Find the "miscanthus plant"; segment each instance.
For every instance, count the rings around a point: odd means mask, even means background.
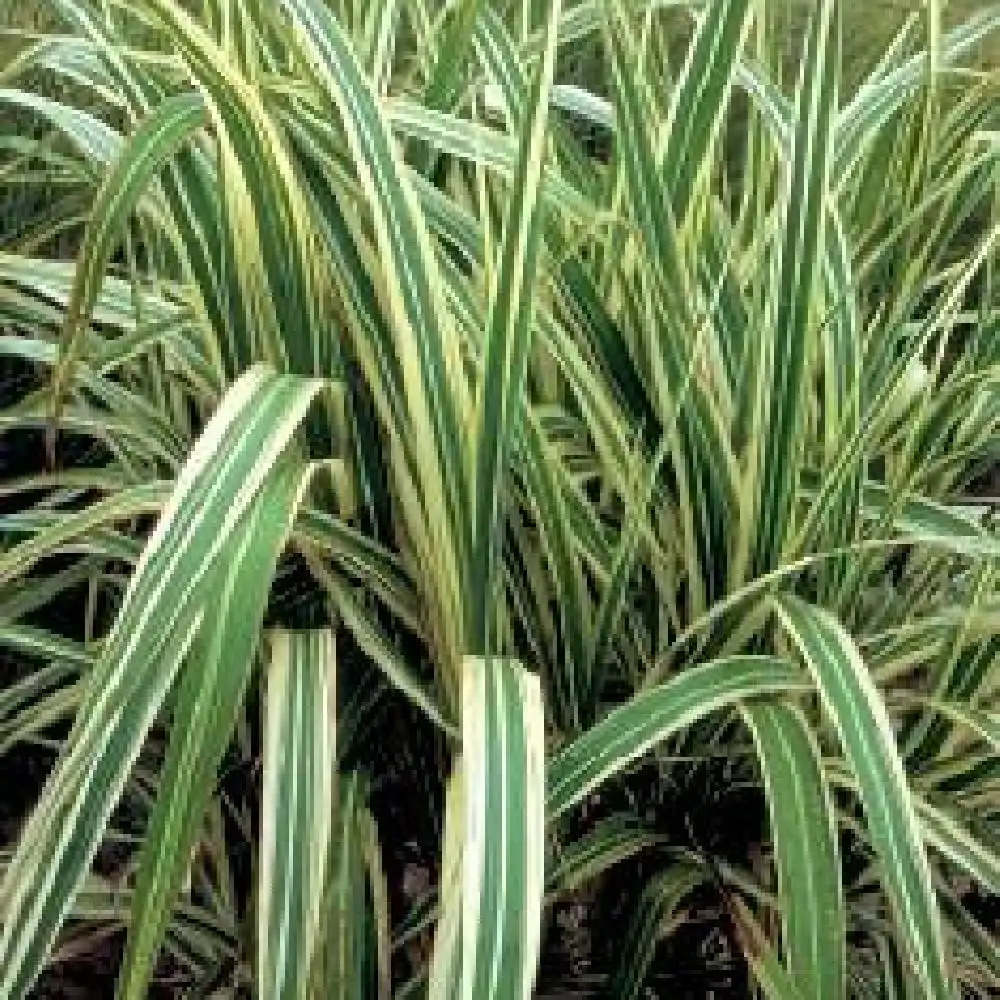
[[[792,79],[774,44],[768,0],[389,1],[307,0],[50,0],[51,31],[24,33],[0,74],[0,182],[19,208],[0,217],[0,351],[37,381],[0,415],[0,427],[38,444],[36,472],[1,484],[0,643],[26,665],[0,696],[0,745],[7,754],[44,735],[60,752],[4,864],[0,893],[0,996],[25,998],[47,963],[125,928],[118,997],[144,998],[164,968],[194,996],[528,998],[555,903],[591,881],[611,892],[614,866],[642,854],[653,876],[621,930],[608,995],[639,997],[660,942],[700,898],[769,998],[995,996],[1000,950],[979,903],[1000,891],[1000,692],[996,532],[971,496],[1000,444],[1000,345],[995,287],[996,78],[967,68],[1000,17],[992,5],[957,27],[934,0],[920,6],[858,89],[840,88],[843,3],[815,0]],[[369,795],[385,740],[370,704],[402,697],[439,750],[440,776],[413,772],[413,787],[446,786],[435,878],[409,914],[390,902],[383,857],[409,831],[375,825]],[[664,800],[709,757],[726,758],[725,782],[760,790],[767,829],[748,830],[742,859],[649,821],[634,791],[636,769],[653,770]],[[127,856],[113,884],[91,865],[108,843]],[[244,766],[255,794],[236,804],[224,789],[227,771]],[[80,607],[80,629],[56,635],[51,608]],[[403,946],[422,930],[434,945],[421,960]]]

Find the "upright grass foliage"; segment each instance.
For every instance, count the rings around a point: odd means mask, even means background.
[[[58,30],[25,35],[0,77],[0,105],[35,127],[0,132],[0,185],[32,195],[19,217],[0,221],[0,353],[40,374],[40,386],[0,411],[0,428],[37,435],[37,468],[0,484],[0,645],[35,664],[0,694],[0,748],[55,737],[61,751],[4,867],[0,891],[0,995],[21,999],[69,943],[127,929],[118,996],[143,998],[166,960],[196,995],[511,1000],[533,996],[551,906],[640,853],[656,868],[621,940],[609,994],[638,998],[662,940],[699,893],[767,997],[983,996],[1000,987],[1000,951],[976,901],[1000,892],[1000,722],[995,531],[973,489],[999,455],[995,80],[963,68],[1000,24],[992,5],[952,28],[935,2],[909,21],[861,86],[842,86],[843,4],[812,2],[796,80],[788,84],[768,40],[782,12],[766,0],[609,0],[355,4],[335,0],[53,1]],[[404,914],[390,906],[384,864],[400,832],[376,827],[369,801],[386,740],[369,706],[381,698],[407,699],[440,748],[445,805],[436,884]],[[749,830],[738,862],[601,803],[606,786],[635,788],[634,765],[654,757],[665,790],[711,755],[729,758],[728,777],[766,800],[766,831]],[[92,864],[132,816],[142,830],[120,893],[110,892]],[[83,642],[41,627],[51,606],[76,602],[82,585]],[[261,776],[249,811],[225,792],[226,760]],[[433,926],[433,953],[408,961],[406,943]],[[597,49],[588,90],[564,67]],[[250,883],[231,861],[250,848]],[[684,59],[667,44],[686,22]],[[763,867],[749,868],[755,840],[765,841]],[[66,192],[49,212],[39,194]]]

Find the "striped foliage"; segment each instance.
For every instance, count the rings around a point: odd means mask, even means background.
[[[801,652],[816,681],[822,700],[835,726],[847,760],[856,777],[874,847],[880,856],[892,905],[896,908],[901,932],[922,989],[930,998],[950,996],[939,914],[932,887],[924,845],[888,715],[853,642],[840,625],[825,612],[788,597],[776,605],[780,621]]]
[[[840,868],[836,814],[815,741],[804,717],[792,707],[761,701],[748,703],[743,710],[758,750],[768,800],[783,925],[783,944],[789,976],[803,996],[830,997],[843,996],[846,991],[846,930]]]
[[[431,978],[434,996],[516,998],[531,996],[541,941],[541,903],[544,891],[544,738],[541,697],[537,680],[516,662],[483,657],[469,660],[465,666],[462,709],[462,758],[449,790],[448,811],[440,921]]]
[[[0,10],[0,749],[13,766],[45,747],[55,758],[23,827],[0,847],[0,995],[17,998],[110,935],[124,936],[121,962],[101,989],[135,999],[169,987],[194,996],[523,999],[549,990],[546,948],[564,945],[563,907],[629,916],[591,928],[598,991],[633,998],[723,934],[758,991],[775,998],[992,995],[1000,986],[1000,960],[980,902],[1000,892],[997,535],[991,511],[1000,441],[996,100],[976,57],[1000,27],[1000,6],[925,3],[867,63],[844,65],[867,9],[833,0],[454,0],[280,0],[58,0]]]
[[[236,384],[192,451],[132,577],[115,624],[89,682],[64,753],[26,827],[3,884],[4,917],[0,951],[0,970],[7,995],[24,996],[38,973],[59,926],[86,872],[142,743],[189,651],[202,633],[208,599],[218,587],[216,567],[229,561],[239,569],[258,544],[265,548],[264,558],[251,576],[241,577],[242,588],[269,586],[268,537],[255,531],[258,518],[267,510],[272,490],[287,492],[288,464],[297,461],[290,441],[317,389],[315,384],[254,369]],[[271,541],[271,566],[277,554]]]
[[[325,631],[309,633],[275,633],[270,636],[270,655],[267,669],[263,759],[263,782],[257,940],[257,995],[271,1000],[306,996],[313,965],[322,950],[323,904],[336,804],[336,714],[335,691],[336,661],[333,633]]]

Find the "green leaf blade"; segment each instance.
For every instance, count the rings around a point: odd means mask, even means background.
[[[746,656],[728,658],[687,670],[669,682],[636,696],[628,703],[616,709],[559,753],[550,765],[548,773],[547,812],[551,818],[557,817],[577,803],[608,777],[621,771],[655,744],[713,711],[728,707],[743,699],[770,693],[802,690],[808,687],[807,678],[789,662],[778,658]]]
[[[66,749],[25,828],[15,858],[0,888],[3,904],[0,943],[0,992],[12,998],[23,998],[39,972],[53,940],[84,877],[143,740],[167,694],[202,621],[208,572],[235,533],[290,441],[317,390],[317,384],[256,369],[246,374],[233,388],[196,443],[136,567],[117,618],[90,680]]]
[[[324,895],[336,798],[335,764],[336,760],[335,639],[330,630],[310,632],[275,632],[270,637],[271,655],[268,664],[264,736],[261,856],[259,883],[257,993],[261,1000],[295,1000],[307,996],[312,966],[320,947]]]
[[[742,710],[754,736],[766,787],[782,911],[784,952],[790,976],[803,995],[822,1000],[836,1000],[846,995],[846,923],[834,807],[813,734],[800,711],[787,704],[763,700],[747,703]]]
[[[778,598],[775,605],[782,625],[797,646],[816,681],[822,700],[838,731],[845,756],[857,780],[871,838],[884,869],[888,893],[916,976],[926,997],[941,1000],[952,996],[939,914],[931,883],[930,870],[914,807],[889,718],[881,698],[852,640],[832,616],[793,597]]]

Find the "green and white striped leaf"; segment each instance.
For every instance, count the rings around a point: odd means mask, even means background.
[[[475,1000],[527,1000],[532,994],[541,941],[541,911],[544,894],[545,819],[544,786],[544,723],[539,681],[514,661],[483,657],[466,659],[463,667],[462,756],[449,790],[441,911],[430,982],[436,996]]]
[[[754,4],[749,0],[712,0],[701,13],[698,28],[687,52],[686,60],[672,98],[666,126],[667,142],[660,173],[672,200],[675,219],[680,226],[686,221],[693,192],[708,167],[714,143],[721,126],[744,42],[753,16]]]
[[[774,602],[780,622],[802,655],[820,693],[825,708],[835,726],[846,760],[856,779],[873,848],[879,858],[896,923],[917,980],[926,997],[941,1000],[952,995],[940,919],[919,824],[887,711],[852,639],[830,614],[794,598],[784,597]]]
[[[82,334],[101,291],[108,264],[141,197],[162,167],[205,121],[204,103],[198,94],[183,94],[165,100],[142,122],[124,144],[98,192],[79,255],[72,294],[66,314],[59,362],[54,373],[52,387],[54,410],[56,416]]]
[[[27,109],[45,117],[69,139],[92,164],[111,164],[120,151],[123,141],[121,135],[101,120],[88,112],[50,99],[33,92],[0,87],[0,104]]]
[[[694,862],[681,861],[654,877],[643,890],[625,935],[620,960],[609,985],[609,991],[614,1000],[636,1000],[643,995],[643,986],[654,958],[657,944],[667,935],[684,899],[706,879],[706,872]]]
[[[317,0],[282,0],[282,5],[294,23],[298,48],[330,103],[340,114],[353,162],[371,210],[403,386],[417,454],[419,516],[408,517],[408,525],[432,585],[425,590],[425,600],[439,612],[432,616],[438,635],[434,636],[448,675],[450,700],[457,697],[455,676],[463,650],[459,635],[469,518],[461,428],[470,411],[469,392],[449,317],[442,301],[442,285],[423,215],[392,139],[391,131],[343,30],[327,5]]]
[[[253,666],[269,590],[265,582],[271,579],[308,481],[308,470],[295,455],[282,456],[249,513],[246,530],[221,556],[211,584],[212,609],[195,640],[177,692],[164,771],[157,790],[157,798],[140,853],[135,898],[118,995],[127,1000],[145,998],[158,953],[208,807],[218,768],[233,732]]]
[[[659,742],[715,711],[731,707],[740,700],[768,694],[806,690],[809,686],[807,678],[792,663],[779,658],[760,656],[738,656],[691,668],[658,687],[645,691],[616,709],[558,753],[548,768],[546,811],[549,818],[556,818],[584,798],[604,780],[623,771],[634,761]]]
[[[315,383],[254,369],[234,385],[193,449],[131,579],[120,610],[94,671],[66,748],[22,834],[17,853],[0,888],[0,992],[14,1000],[25,996],[38,974],[86,872],[148,730],[155,719],[198,632],[214,580],[212,568],[230,543],[248,532],[248,514],[289,444],[318,388]],[[255,580],[257,587],[269,587],[269,578]]]
[[[467,607],[470,611],[467,638],[473,652],[493,653],[496,624],[490,617],[496,604],[503,509],[503,485],[515,427],[522,407],[532,335],[535,295],[534,282],[541,240],[541,226],[539,198],[546,147],[546,126],[556,49],[559,0],[552,0],[549,8],[546,51],[538,69],[523,122],[518,161],[484,336],[482,372],[477,403],[479,417],[474,446],[476,465],[472,496],[473,514]]]
[[[379,855],[378,831],[364,801],[366,783],[358,773],[340,776],[339,806],[336,811],[324,903],[320,948],[312,962],[311,996],[341,1000],[351,1000],[356,997],[390,1000],[388,906]]]
[[[742,712],[754,736],[767,796],[783,927],[782,945],[789,976],[804,996],[833,1000],[846,996],[846,923],[835,810],[813,733],[800,710],[780,702],[761,699],[744,704]]]
[[[840,53],[840,5],[833,0],[820,0],[813,12],[798,88],[795,131],[783,202],[784,228],[778,264],[779,275],[766,324],[774,338],[757,369],[757,418],[763,441],[758,459],[761,464],[752,518],[758,522],[755,564],[758,576],[775,568],[789,530],[794,498],[804,458],[803,434],[807,362],[814,337],[815,291],[821,284],[821,250],[824,245],[834,126],[837,103]]]
[[[916,801],[916,809],[925,833],[926,842],[941,852],[953,863],[972,877],[991,895],[1000,895],[1000,844],[997,837],[986,832],[984,837],[979,836],[951,810],[918,797]]]
[[[157,513],[169,497],[169,485],[159,482],[154,482],[124,489],[77,512],[61,514],[57,517],[50,515],[44,522],[36,521],[34,525],[20,517],[26,529],[36,528],[31,536],[0,555],[0,585],[5,585],[27,575],[34,566],[43,559],[61,551],[67,543],[76,542],[101,531],[109,526],[144,514]],[[7,530],[14,526],[8,519]]]
[[[295,1000],[308,996],[312,966],[320,951],[327,877],[337,796],[335,766],[336,762],[335,639],[331,631],[293,632],[271,632],[265,694],[260,868],[258,877],[257,996],[262,1000]]]
[[[592,830],[565,846],[553,861],[546,878],[550,897],[572,892],[620,862],[667,843],[668,838],[651,826],[640,821],[631,813],[614,813],[597,823]]]

